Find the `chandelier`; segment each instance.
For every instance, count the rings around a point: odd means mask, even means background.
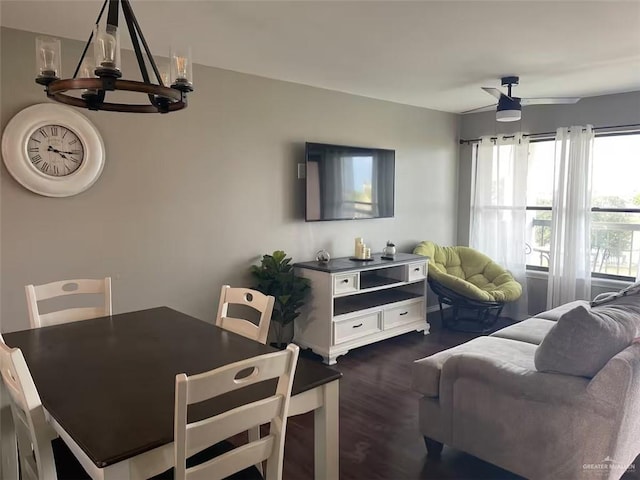
[[[171,49],[169,60],[169,72],[160,73],[134,14],[129,0],[105,0],[97,19],[93,30],[85,46],[72,78],[61,79],[61,43],[59,39],[47,37],[36,37],[37,83],[45,86],[45,92],[50,99],[70,105],[87,109],[136,113],[166,113],[183,109],[187,106],[187,93],[193,91],[190,49]],[[120,66],[120,48],[118,24],[120,5],[125,19],[143,81],[123,80]],[[117,91],[132,92],[148,96],[148,103],[116,103],[106,101],[108,94]],[[105,27],[99,24],[108,4],[108,11]],[[93,40],[93,57],[87,54]],[[152,71],[147,70],[147,61]],[[150,74],[155,77],[155,84]]]

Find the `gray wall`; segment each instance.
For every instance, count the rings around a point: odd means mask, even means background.
[[[28,327],[23,286],[68,278],[112,276],[115,313],[165,304],[207,321],[214,318],[221,284],[248,284],[247,269],[264,253],[282,248],[297,261],[311,260],[318,249],[327,248],[333,256],[351,255],[354,237],[361,236],[379,252],[387,239],[395,240],[401,251],[410,251],[416,243],[426,238],[446,244],[455,243],[457,210],[458,116],[197,65],[194,74],[196,89],[186,110],[163,116],[82,111],[100,130],[108,153],[104,171],[95,185],[85,192],[69,198],[46,198],[27,191],[13,179],[2,164],[0,173],[1,245],[1,329],[6,332]],[[304,141],[384,147],[396,150],[396,217],[391,219],[311,223],[304,223],[304,182],[296,178],[296,163],[303,161]],[[1,128],[20,110],[32,104],[47,102],[41,88],[34,83],[34,33],[2,28],[1,47]],[[63,41],[64,73],[71,74],[81,50],[81,42]],[[135,69],[131,52],[123,52],[124,74]]]
[[[586,98],[573,105],[558,105],[530,106],[523,109],[521,122],[500,123],[495,121],[495,112],[486,112],[461,116],[461,139],[473,139],[481,136],[516,132],[521,131],[532,133],[555,132],[558,127],[590,124],[599,127],[640,124],[640,92],[627,93]],[[459,170],[458,225],[457,243],[461,245],[468,245],[469,235],[471,181],[473,176],[472,168],[471,147],[463,144],[460,148]],[[537,313],[545,309],[547,280],[538,276],[534,278],[529,278],[528,283],[530,313]],[[615,283],[595,280],[592,295],[619,288]]]

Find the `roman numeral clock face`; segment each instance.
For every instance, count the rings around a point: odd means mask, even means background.
[[[28,156],[33,166],[43,174],[55,177],[61,177],[70,175],[77,171],[84,161],[84,147],[81,140],[73,130],[61,125],[45,125],[32,132],[27,143]]]
[[[102,172],[105,161],[105,150],[102,138],[98,130],[89,119],[73,108],[52,103],[45,103],[30,106],[18,112],[7,124],[2,135],[2,157],[8,171],[20,185],[37,194],[50,197],[69,197],[85,191],[97,181]]]

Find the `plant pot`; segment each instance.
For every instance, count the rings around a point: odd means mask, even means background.
[[[286,325],[283,325],[276,322],[272,322],[268,338],[270,345],[275,346],[275,344],[283,345],[285,346],[292,341],[294,333],[293,322]]]

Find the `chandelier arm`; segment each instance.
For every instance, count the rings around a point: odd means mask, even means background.
[[[107,19],[107,24],[113,26],[118,27],[119,17],[119,6],[120,0],[109,0],[109,7]]]
[[[76,78],[81,67],[82,61],[84,60],[87,51],[90,45],[93,38],[94,33],[92,28],[89,38],[86,43],[84,47],[83,51],[75,70],[72,78]],[[95,23],[95,25],[98,25],[100,21],[105,10],[107,4],[109,0],[105,0],[100,11]]]
[[[140,48],[140,44],[137,33],[131,19],[131,13],[130,6],[123,0],[122,5],[123,12],[127,25],[137,61],[144,83],[151,83],[143,56]]]
[[[144,83],[151,83],[144,58],[140,46],[140,42],[138,37],[138,33],[132,19],[133,13],[131,6],[126,0],[122,0],[122,9],[127,25],[137,61]],[[150,103],[157,108],[160,106],[154,95],[148,93],[148,98]],[[162,81],[158,79],[160,85],[163,85]],[[152,58],[148,51],[147,55]]]
[[[143,33],[131,6],[129,0],[122,0],[124,10],[125,4],[127,5],[130,15],[132,21],[136,31],[148,57],[151,66],[155,74],[159,84],[164,86],[162,80],[161,76],[158,69],[153,56],[144,37]]]

